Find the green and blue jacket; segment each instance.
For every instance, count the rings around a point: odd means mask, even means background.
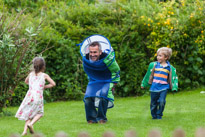
[[[154,76],[154,72],[156,64],[158,63],[156,62],[151,62],[149,65],[148,69],[144,78],[143,79],[142,84],[141,82],[141,87],[145,87],[143,88],[149,87],[151,86]],[[176,69],[171,65],[170,66],[170,70],[168,78],[168,82],[170,86],[170,90],[173,91],[177,91],[178,89],[178,77],[176,73]]]

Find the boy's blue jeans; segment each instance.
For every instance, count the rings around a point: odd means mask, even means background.
[[[167,90],[163,90],[165,91],[155,92],[151,92],[151,102],[150,107],[152,118],[153,119],[161,119],[163,115],[163,113],[165,106],[166,100]]]
[[[95,97],[89,97],[85,99],[85,105],[86,119],[87,121],[91,121],[95,123],[96,123],[101,120],[107,121],[106,115],[108,103],[108,100],[107,100],[103,98],[98,98],[100,99],[99,103],[98,110],[96,110],[95,103]]]

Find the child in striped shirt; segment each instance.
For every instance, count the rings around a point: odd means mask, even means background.
[[[171,48],[163,47],[161,48],[159,48],[157,52],[157,62],[154,62],[150,63],[148,70],[142,82],[141,87],[142,89],[146,87],[150,87],[151,97],[150,109],[151,111],[152,119],[162,119],[163,113],[165,107],[166,99],[167,92],[169,89],[173,91],[177,91],[178,87],[178,78],[176,74],[176,69],[169,63],[168,58],[169,60],[172,54],[172,50]]]

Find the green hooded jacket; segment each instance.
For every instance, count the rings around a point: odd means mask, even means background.
[[[153,80],[155,67],[157,62],[151,62],[149,65],[147,72],[144,78],[143,79],[142,84],[141,82],[141,87],[146,88],[146,87],[150,87],[152,83]],[[173,91],[177,91],[178,89],[178,77],[176,73],[176,69],[171,65],[170,72],[168,78],[168,82],[170,86],[170,90]]]

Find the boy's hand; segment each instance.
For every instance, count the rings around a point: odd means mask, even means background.
[[[141,89],[144,89],[144,87],[141,87]]]

